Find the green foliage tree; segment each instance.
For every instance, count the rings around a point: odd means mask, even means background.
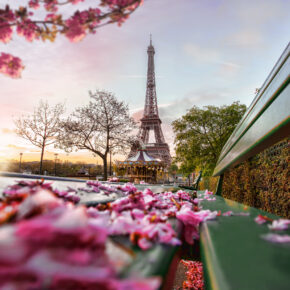
[[[173,163],[172,163],[169,168],[168,171],[171,176],[175,179],[177,173],[179,168],[178,168],[177,164]]]
[[[203,175],[211,175],[223,147],[227,140],[246,111],[246,106],[235,101],[233,104],[219,107],[215,106],[206,106],[202,108],[194,106],[183,116],[172,123],[173,129],[176,135],[175,140],[176,161],[180,163],[180,171],[186,174],[191,172],[198,167],[203,169]]]

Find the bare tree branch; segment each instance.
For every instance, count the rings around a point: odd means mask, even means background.
[[[17,135],[23,138],[41,149],[40,168],[40,174],[42,174],[42,164],[45,147],[53,144],[58,141],[57,136],[59,132],[59,127],[61,123],[61,116],[64,112],[64,104],[58,104],[52,107],[51,108],[47,102],[41,101],[38,106],[38,107],[34,109],[34,113],[30,115],[21,117],[15,120],[14,121],[16,127],[16,131]]]
[[[114,154],[121,152],[124,153],[129,150],[132,143],[132,131],[135,127],[135,122],[129,115],[129,107],[123,102],[118,101],[116,97],[112,93],[104,91],[98,90],[94,92],[88,92],[91,98],[89,105],[77,108],[73,114],[62,123],[61,127],[62,127],[61,133],[58,137],[58,146],[68,152],[72,152],[72,150],[81,150],[85,149],[92,152],[97,155],[103,160],[104,168],[104,178],[107,179],[107,156],[110,151]]]

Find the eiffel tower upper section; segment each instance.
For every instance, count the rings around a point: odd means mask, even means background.
[[[147,49],[148,57],[147,80],[147,85],[145,103],[143,116],[141,120],[141,125],[139,133],[139,137],[144,144],[148,153],[154,157],[160,159],[169,165],[171,162],[171,158],[168,144],[165,141],[161,126],[161,121],[159,117],[157,101],[156,90],[155,76],[154,59],[155,50],[152,44],[152,40],[150,35],[150,44]],[[149,136],[151,129],[154,133],[155,141],[154,143],[150,143]]]

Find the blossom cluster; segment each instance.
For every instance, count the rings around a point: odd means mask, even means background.
[[[203,290],[204,288],[203,271],[203,267],[201,262],[197,261],[191,261],[181,260],[181,263],[187,268],[186,275],[186,279],[183,283],[183,289],[199,290]]]
[[[12,56],[12,55],[5,53],[1,53],[0,56],[0,73],[2,73],[6,75],[8,75],[13,78],[19,78],[24,67],[20,58]]]
[[[119,279],[116,268],[106,253],[106,247],[109,237],[115,235],[126,235],[132,243],[145,250],[157,243],[173,245],[180,245],[181,241],[176,231],[170,223],[170,218],[175,217],[183,223],[188,232],[190,228],[194,233],[187,232],[186,240],[192,243],[191,238],[197,238],[198,226],[201,221],[212,218],[216,214],[209,211],[199,211],[198,207],[194,206],[188,193],[181,191],[175,193],[169,192],[154,194],[149,188],[139,192],[134,185],[129,183],[122,186],[113,187],[104,185],[97,181],[89,181],[86,186],[87,190],[96,194],[104,191],[109,192],[122,192],[124,196],[110,203],[87,208],[83,205],[77,204],[77,196],[74,190],[70,188],[66,191],[60,191],[52,187],[51,183],[45,183],[41,181],[20,181],[4,190],[0,205],[0,220],[2,224],[0,231],[0,287],[5,288],[38,289],[42,288],[59,289],[83,288],[96,289],[157,289],[160,284],[160,279],[155,277],[144,279]]]
[[[96,8],[89,8],[81,11],[79,10],[74,11],[71,15],[66,18],[59,11],[59,7],[65,5],[76,5],[86,0],[69,0],[65,1],[53,0],[29,0],[26,6],[20,6],[19,8],[13,9],[7,4],[5,8],[0,10],[0,42],[7,43],[12,40],[13,33],[15,32],[30,42],[34,40],[47,40],[54,41],[58,34],[63,34],[72,42],[76,42],[82,40],[88,33],[95,33],[99,26],[111,23],[116,23],[120,26],[129,16],[133,12],[142,4],[143,0],[106,0],[96,1]],[[2,53],[0,57],[0,72],[11,77],[16,78],[20,77],[23,66],[20,59],[7,53]],[[41,13],[35,13],[38,9],[42,10]],[[38,19],[38,15],[44,16]]]

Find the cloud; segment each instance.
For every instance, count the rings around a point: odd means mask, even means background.
[[[253,49],[261,49],[266,43],[266,39],[272,29],[274,29],[277,24],[277,18],[281,24],[284,19],[289,19],[289,10],[290,8],[289,1],[278,0],[274,1],[270,0],[254,0],[256,1],[248,0],[240,1],[230,1],[227,5],[223,5],[220,10],[222,16],[227,17],[231,14],[232,23],[234,28],[236,23],[237,29],[227,37],[225,39],[225,43],[231,45],[238,46],[242,48]]]
[[[161,118],[164,123],[169,124],[173,121],[185,114],[189,109],[195,105],[199,107],[205,106],[210,104],[211,105],[221,105],[225,103],[228,103],[231,95],[229,91],[225,88],[217,89],[219,88],[214,88],[211,90],[196,90],[188,91],[183,97],[175,99],[174,101],[168,104],[159,106],[159,114]]]
[[[216,50],[207,48],[201,47],[195,44],[185,44],[184,47],[184,51],[196,61],[201,62],[217,62],[219,59],[219,54]]]
[[[264,39],[263,38],[262,32],[251,28],[252,29],[247,29],[241,30],[237,32],[228,38],[227,43],[231,45],[234,45],[249,48],[254,48],[259,47],[264,44],[263,43]]]
[[[195,63],[197,62],[203,64],[201,65],[210,64],[214,64],[216,67],[216,72],[219,76],[226,77],[233,77],[237,75],[241,68],[241,65],[234,62],[225,60],[228,56],[227,57],[223,56],[221,52],[220,52],[215,49],[199,46],[195,44],[185,44],[184,46],[184,50],[186,54],[190,56],[194,61]]]

